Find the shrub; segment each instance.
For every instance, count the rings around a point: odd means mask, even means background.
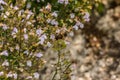
[[[47,49],[51,47],[55,50],[59,52],[64,49],[65,49],[66,45],[69,45],[69,41],[67,41],[67,36],[71,31],[80,29],[84,28],[84,24],[85,22],[89,22],[90,18],[89,19],[90,14],[89,13],[91,10],[94,0],[0,0],[0,79],[3,80],[7,79],[8,80],[19,79],[17,80],[26,79],[31,79],[29,78],[35,79],[39,79],[40,74],[39,76],[40,71],[44,65],[44,60],[43,58],[44,54],[43,54],[46,50]],[[66,60],[60,63],[60,59],[64,57],[62,53],[58,53],[58,59],[56,71],[58,67],[63,67],[65,71],[65,72],[70,71],[69,66],[70,66],[70,62]],[[66,80],[68,75],[63,74],[64,78],[64,79],[61,80]],[[67,64],[66,69],[64,66],[60,66],[63,62],[66,66]],[[57,73],[57,71],[53,77],[53,80],[54,80]]]

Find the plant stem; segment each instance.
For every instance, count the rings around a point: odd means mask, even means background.
[[[52,80],[54,80],[58,72],[58,67],[60,67],[60,71],[61,70],[60,57],[60,51],[58,51],[58,55],[56,56],[58,56],[57,60],[58,58],[57,62],[57,66],[54,74],[52,78]],[[60,77],[61,79],[61,74]]]

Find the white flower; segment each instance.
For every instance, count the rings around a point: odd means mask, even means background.
[[[58,22],[56,20],[54,24],[56,26],[58,26]]]
[[[13,38],[17,37],[16,36],[15,34],[19,31],[18,30],[16,27],[14,27],[12,33]]]
[[[87,11],[83,17],[85,18],[89,18],[90,16],[90,15]]]
[[[7,77],[13,77],[12,71],[11,73],[10,71],[7,75]]]
[[[46,9],[50,11],[51,11],[51,3],[50,5],[49,2],[45,8]]]
[[[4,72],[2,70],[0,73],[0,76],[4,75]]]
[[[39,79],[39,74],[40,73],[37,72],[33,73],[35,79]]]
[[[58,24],[57,20],[56,22],[55,19],[53,19],[52,21],[51,19],[51,24],[57,26]]]
[[[27,49],[26,51],[23,52],[28,55],[29,53]]]
[[[51,19],[51,24],[54,25],[55,25],[55,21],[56,22],[54,18],[52,21]]]
[[[57,17],[58,15],[56,11],[55,10],[52,14],[52,16]]]
[[[88,18],[83,19],[87,22],[89,22],[91,20]]]
[[[10,4],[10,8],[13,8],[13,4]]]
[[[31,15],[28,14],[26,18],[28,20],[29,19]]]
[[[78,22],[75,24],[81,28],[84,28],[84,24],[80,22]]]
[[[31,79],[32,77],[33,76],[29,76],[25,79]]]
[[[27,29],[25,28],[23,30],[25,34],[27,31]]]
[[[32,63],[29,59],[27,62],[27,66],[31,67],[32,65]]]
[[[2,0],[0,0],[0,4],[8,5],[7,4],[7,3]]]
[[[15,5],[14,10],[17,10],[20,9],[16,6]]]
[[[76,24],[77,26],[81,26],[79,25],[81,24],[78,20]]]
[[[47,46],[50,47],[51,45],[51,43],[49,42],[47,42]]]
[[[69,41],[65,41],[65,44],[68,45],[71,43]]]
[[[37,29],[36,32],[36,34],[40,36],[42,34],[42,30],[41,29]]]
[[[6,14],[5,16],[4,14],[4,18],[7,18]]]
[[[57,33],[59,34],[60,33],[60,29],[57,29],[56,32]]]
[[[23,35],[25,40],[28,40],[28,36],[29,35],[25,34]]]
[[[15,48],[17,50],[21,49],[20,48],[18,44],[17,44]]]
[[[30,2],[26,4],[28,5],[25,7],[29,9],[31,7],[31,3]]]
[[[44,55],[40,52],[34,55],[39,58],[43,56]]]
[[[46,21],[48,22],[46,23],[50,23],[51,21],[52,20],[48,18]]]
[[[65,4],[67,5],[69,3],[68,0],[65,0]]]
[[[71,17],[73,19],[75,16],[74,12],[73,14],[72,12],[70,15],[70,19]]]
[[[12,74],[15,80],[16,78],[17,80],[17,75],[18,77],[17,73],[13,73],[15,74]]]
[[[19,18],[20,17],[24,11],[25,10],[20,10],[18,13]]]
[[[5,13],[8,17],[10,14],[7,10]]]
[[[33,13],[30,11],[29,11],[27,16],[26,19],[28,20]]]
[[[51,36],[50,34],[50,39],[54,40],[55,39],[55,35],[53,33]]]
[[[64,0],[58,0],[58,3],[63,4],[64,2]]]
[[[74,32],[72,31],[68,34],[72,37],[74,36]]]
[[[29,21],[28,20],[26,24],[28,25],[30,25],[33,24]]]
[[[47,38],[46,34],[44,34],[38,39],[40,39],[39,43],[42,44],[44,43],[45,39],[47,39]]]
[[[6,50],[4,51],[0,54],[1,55],[8,56],[8,51]]]
[[[76,30],[78,30],[78,26],[76,25],[75,25],[72,27]]]
[[[80,23],[80,28],[84,28],[84,24]]]
[[[14,26],[13,32],[17,33],[18,31],[19,30],[15,27]]]
[[[87,11],[83,17],[85,21],[89,22],[90,20],[89,16],[90,18],[90,15]]]
[[[45,39],[41,37],[39,43],[42,45],[44,43]]]
[[[14,77],[12,78],[17,79],[17,75],[18,77],[17,73],[15,73],[9,72],[7,75],[7,77]]]
[[[4,30],[7,30],[8,29],[7,25],[4,24],[3,27]]]
[[[58,3],[63,4],[64,2],[67,6],[68,3],[68,0],[58,0]]]
[[[9,63],[6,59],[2,64],[2,66],[9,66]]]

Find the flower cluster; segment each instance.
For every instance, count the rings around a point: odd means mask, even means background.
[[[67,5],[68,4],[68,0],[58,0],[58,3],[62,4],[66,4]]]
[[[46,49],[52,47],[57,44],[57,41],[61,41],[65,43],[62,44],[70,44],[70,43],[65,35],[66,34],[73,36],[75,34],[71,31],[84,28],[84,23],[89,21],[90,19],[90,15],[88,11],[91,9],[89,8],[91,5],[89,0],[88,1],[80,0],[82,1],[76,0],[55,0],[51,1],[41,0],[25,0],[21,1],[21,0],[16,1],[12,0],[0,0],[0,50],[0,65],[1,63],[0,70],[0,80],[2,76],[2,79],[7,79],[5,78],[12,79],[22,79],[22,74],[19,73],[21,73],[25,74],[23,78],[28,79],[34,78],[35,79],[39,79],[40,73],[40,68],[43,66],[44,62],[43,55]],[[56,48],[58,48],[56,45],[55,49]],[[34,69],[30,71],[30,69]],[[83,8],[81,7],[86,6]],[[61,48],[59,48],[59,49],[63,49]],[[63,46],[58,46],[61,47]],[[33,68],[36,67],[38,68]]]

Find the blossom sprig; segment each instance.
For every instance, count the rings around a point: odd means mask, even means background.
[[[76,0],[35,0],[37,1],[31,0],[22,0],[24,1],[19,0],[15,2],[13,1],[15,0],[0,0],[0,7],[2,4],[2,9],[0,9],[1,13],[0,14],[0,64],[3,64],[0,66],[0,79],[2,78],[1,77],[11,79],[22,79],[22,74],[24,74],[24,78],[27,79],[37,79],[39,80],[41,67],[45,64],[44,61],[44,52],[45,52],[47,48],[53,48],[53,49],[58,51],[64,49],[65,49],[66,45],[69,45],[70,43],[67,35],[74,36],[74,35],[73,31],[76,30],[84,28],[84,23],[90,21],[90,14],[89,12],[90,8],[88,8],[92,5],[89,0],[88,1],[80,0],[82,1]]]

